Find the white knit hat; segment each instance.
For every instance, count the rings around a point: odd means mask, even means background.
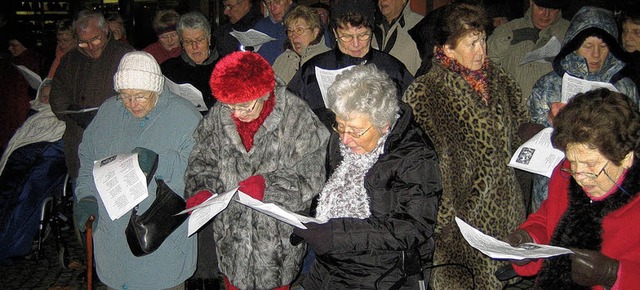
[[[164,77],[158,64],[154,57],[147,52],[139,51],[134,51],[124,55],[121,60],[117,71],[114,76],[114,89],[118,92],[123,89],[136,89],[161,93],[164,85]]]

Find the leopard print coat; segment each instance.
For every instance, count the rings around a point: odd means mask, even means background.
[[[498,238],[503,238],[516,228],[526,218],[523,197],[513,169],[506,166],[520,141],[516,134],[520,124],[528,121],[530,117],[520,90],[515,81],[496,65],[491,62],[487,74],[488,87],[491,98],[486,106],[482,99],[460,75],[449,70],[434,61],[431,70],[411,84],[404,94],[404,100],[412,106],[417,121],[432,138],[441,161],[443,192],[436,230],[436,246],[434,264],[461,263],[472,270],[476,280],[477,289],[501,289],[502,283],[494,277],[494,272],[503,264],[487,257],[469,246],[460,233],[453,217],[459,217],[485,233]],[[435,268],[431,279],[432,289],[471,289],[472,281],[469,273],[460,267]]]

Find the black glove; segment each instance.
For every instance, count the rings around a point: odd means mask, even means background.
[[[91,112],[75,113],[71,113],[67,114],[68,118],[76,122],[76,124],[84,129],[88,128],[87,127],[91,122],[95,116],[96,115],[96,111],[89,111]],[[82,110],[82,108],[77,105],[70,105],[67,109],[67,110],[76,111]]]
[[[130,152],[134,153],[138,153],[138,163],[140,167],[145,175],[147,180],[147,185],[152,180],[158,165],[158,154],[151,150],[141,147],[136,147]]]
[[[617,279],[617,274],[619,266],[619,262],[602,254],[601,252],[593,250],[580,249],[570,248],[575,253],[570,255],[571,263],[571,276],[573,281],[578,284],[584,286],[592,286],[601,285],[607,288],[611,288],[615,283]]]
[[[530,139],[543,129],[545,129],[545,126],[541,124],[533,123],[524,123],[519,126],[517,134],[519,138],[523,141],[526,141]]]
[[[528,232],[522,229],[517,229],[506,237],[505,236],[504,241],[508,243],[513,247],[518,247],[524,243],[530,243],[534,242]],[[531,262],[531,259],[523,259],[521,260],[510,260],[510,262],[519,266],[522,266]]]
[[[333,247],[333,234],[331,221],[322,224],[314,223],[306,223],[305,225],[307,229],[294,228],[293,235],[303,238],[317,255],[322,255],[330,251]],[[295,238],[292,236],[290,240],[293,244]]]
[[[89,216],[93,215],[95,217],[95,221],[93,223],[93,227],[97,227],[98,217],[98,206],[96,198],[92,196],[83,198],[74,204],[73,214],[77,229],[81,231],[85,230],[86,223],[89,217]]]

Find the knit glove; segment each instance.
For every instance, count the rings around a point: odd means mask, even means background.
[[[98,204],[96,198],[92,196],[83,198],[77,202],[74,203],[73,214],[77,229],[81,231],[85,231],[86,223],[89,217],[92,215],[95,217],[95,221],[93,223],[93,228],[97,227],[98,217]]]
[[[158,154],[151,150],[141,147],[136,147],[130,152],[134,153],[138,153],[138,162],[139,166],[142,170],[146,177],[147,185],[151,182],[156,171],[158,164]]]
[[[186,200],[186,209],[188,209],[196,206],[202,203],[208,199],[213,195],[210,191],[206,190],[200,190],[202,191],[198,191],[195,195],[191,197]]]
[[[571,276],[573,281],[578,284],[584,286],[592,286],[601,285],[607,288],[611,288],[615,283],[617,279],[617,274],[619,266],[619,262],[602,254],[601,252],[593,250],[580,249],[570,248],[575,253],[570,255],[571,263]]]
[[[262,201],[264,197],[264,191],[266,186],[264,177],[261,175],[254,175],[238,183],[239,187],[239,190],[257,200]]]
[[[530,243],[534,242],[528,232],[522,229],[517,229],[506,237],[505,237],[504,241],[508,243],[513,247],[518,247],[524,243]],[[520,260],[510,260],[510,262],[518,266],[522,266],[531,262],[531,259],[522,259]]]
[[[333,235],[332,224],[330,220],[329,222],[320,224],[311,222],[304,224],[307,228],[307,229],[294,228],[293,233],[294,235],[304,239],[311,248],[317,255],[321,255],[325,254],[330,251],[333,247]],[[290,240],[293,242],[293,236]]]

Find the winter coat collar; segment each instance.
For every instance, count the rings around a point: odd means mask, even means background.
[[[365,64],[373,58],[372,54],[373,48],[370,47],[368,52],[362,57],[361,58],[348,55],[342,52],[336,44],[335,49],[334,47],[337,63],[337,67],[346,67],[352,65],[363,65]]]

